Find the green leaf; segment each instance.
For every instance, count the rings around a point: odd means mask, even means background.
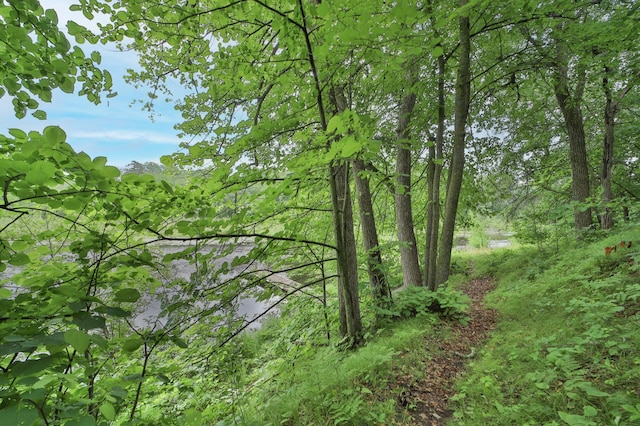
[[[8,260],[9,264],[16,266],[22,266],[30,263],[32,261],[31,260],[27,254],[23,253],[17,253],[10,259]]]
[[[14,128],[10,128],[8,133],[18,140],[25,140],[29,137],[27,137],[27,133],[20,129]]]
[[[95,63],[100,64],[101,60],[101,56],[99,52],[95,51],[93,51],[90,56],[91,58]]]
[[[86,28],[80,25],[73,21],[68,21],[67,24],[67,28],[69,35],[70,35],[74,36],[86,31]]]
[[[123,309],[119,307],[105,306],[101,306],[103,307],[96,308],[96,312],[107,314],[107,315],[115,317],[124,318],[131,316],[131,312]]]
[[[583,407],[583,412],[585,417],[594,417],[597,415],[598,411],[595,407],[588,405]]]
[[[43,135],[48,143],[57,145],[57,144],[66,140],[66,133],[60,127],[56,126],[47,126],[43,131]]]
[[[173,166],[174,162],[173,157],[168,155],[164,155],[160,157],[160,163],[165,166],[165,167],[170,168]]]
[[[15,404],[11,405],[9,405],[0,410],[0,419],[2,420],[2,424],[7,425],[28,425],[35,424],[36,420],[40,417],[40,415],[36,408],[30,404],[25,407],[25,406]]]
[[[45,111],[41,110],[36,110],[36,111],[32,113],[32,116],[40,120],[45,120],[47,119],[47,115]]]
[[[559,411],[558,414],[561,419],[568,424],[572,426],[589,426],[595,424],[583,416],[579,415],[570,414],[565,412]]]
[[[79,330],[72,329],[67,331],[64,335],[65,341],[71,345],[77,352],[83,353],[89,347],[90,343],[90,338],[88,334]]]
[[[38,160],[31,165],[25,177],[25,181],[31,184],[38,185],[43,184],[52,179],[55,175],[58,169],[55,165],[50,162],[42,160]]]
[[[609,396],[609,394],[600,390],[596,388],[591,384],[587,382],[583,382],[576,385],[586,392],[589,396],[600,397],[605,397]]]
[[[42,389],[46,387],[48,385],[53,382],[57,382],[59,379],[57,376],[53,375],[48,375],[50,376],[45,376],[41,379],[36,382],[32,387],[32,388],[37,389]]]
[[[139,348],[142,344],[143,343],[141,338],[139,337],[135,337],[125,341],[122,346],[122,349],[126,352],[132,352]]]
[[[66,422],[63,424],[66,426],[94,426],[96,425],[94,417],[89,415],[84,415],[82,416],[77,418]]]
[[[91,334],[90,337],[91,341],[95,344],[102,349],[108,349],[109,343],[106,339],[98,334]]]
[[[116,178],[120,176],[120,171],[117,167],[111,166],[107,166],[103,168],[101,172],[102,176],[106,177],[107,178]]]
[[[349,158],[360,151],[362,148],[362,144],[357,141],[353,136],[346,136],[340,141],[343,145],[341,156],[344,158]]]
[[[75,79],[72,77],[62,77],[59,82],[59,86],[62,91],[69,94],[73,93],[74,89]]]
[[[327,130],[325,131],[329,134],[338,133],[344,133],[344,131],[345,127],[342,119],[341,116],[337,115],[332,117],[327,125]]]
[[[86,201],[80,198],[74,197],[69,197],[71,198],[66,198],[62,203],[63,207],[66,209],[74,211],[79,211],[83,209],[86,205]]]
[[[106,322],[104,318],[99,316],[94,316],[86,312],[77,312],[73,314],[73,318],[72,323],[76,325],[81,329],[86,330],[97,329],[101,329],[105,327]]]
[[[111,403],[107,402],[104,402],[99,408],[100,413],[106,418],[106,419],[111,421],[115,419],[116,412],[114,407]]]
[[[22,376],[26,376],[38,373],[50,367],[55,362],[56,358],[49,356],[44,356],[38,359],[33,359],[27,360],[23,362],[16,362],[11,365],[11,371],[14,377]]]
[[[171,194],[175,193],[174,192],[173,188],[169,183],[162,179],[161,184],[165,190]]]
[[[3,82],[5,86],[10,94],[15,94],[21,87],[19,83],[12,77],[6,77]]]
[[[171,339],[177,346],[184,349],[188,348],[188,344],[178,336],[172,336]]]
[[[124,289],[120,290],[115,293],[115,298],[117,301],[126,302],[135,302],[140,299],[140,294],[138,290],[131,288],[127,289]]]

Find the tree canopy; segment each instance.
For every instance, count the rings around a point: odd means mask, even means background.
[[[82,45],[108,42],[138,52],[141,70],[128,72],[129,83],[151,86],[147,107],[165,97],[181,112],[182,152],[161,158],[162,164],[132,162],[121,172],[105,159],[75,152],[61,127],[48,126],[41,132],[12,129],[0,137],[3,197],[0,203],[0,269],[5,273],[0,295],[0,416],[19,424],[88,424],[167,421],[171,414],[186,420],[198,406],[194,398],[159,419],[151,406],[168,395],[174,379],[216,370],[204,379],[212,387],[223,378],[240,335],[270,311],[292,313],[280,336],[284,345],[310,344],[357,348],[396,311],[391,288],[425,287],[429,308],[442,314],[457,296],[447,290],[455,232],[496,216],[513,228],[520,241],[559,248],[561,239],[583,240],[636,216],[639,193],[637,117],[639,4],[622,0],[591,2],[498,2],[485,0],[368,2],[325,0],[171,0],[162,2],[83,0],[69,8],[90,19],[103,16],[96,33],[70,20],[61,31],[55,10],[44,10],[37,0],[4,0],[0,5],[0,98],[12,99],[15,116],[43,118],[56,90],[81,95],[94,103],[111,94],[112,81],[97,52],[86,54]],[[265,304],[256,316],[242,316],[242,306],[249,299]],[[233,412],[211,409],[210,420],[232,419]]]

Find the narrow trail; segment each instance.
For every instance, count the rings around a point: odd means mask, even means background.
[[[424,342],[430,347],[430,352],[434,354],[431,359],[424,359],[424,379],[416,383],[411,383],[402,402],[409,408],[414,421],[410,424],[419,425],[437,426],[444,425],[453,413],[448,407],[450,398],[455,392],[454,386],[455,381],[464,370],[466,365],[474,356],[479,344],[487,338],[496,323],[497,315],[495,311],[484,307],[483,302],[484,296],[494,288],[494,282],[492,278],[478,278],[467,283],[460,289],[472,299],[469,314],[470,320],[466,327],[458,323],[450,324],[451,334],[444,339],[430,338]]]

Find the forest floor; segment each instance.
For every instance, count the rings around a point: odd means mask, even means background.
[[[443,325],[443,330],[426,338],[424,343],[432,355],[423,361],[424,378],[417,380],[412,376],[407,374],[398,376],[397,382],[390,384],[390,388],[405,389],[400,395],[402,405],[406,407],[411,416],[410,424],[435,426],[444,425],[453,413],[448,407],[450,398],[455,394],[455,381],[463,372],[467,363],[475,357],[478,347],[489,335],[496,323],[497,315],[494,310],[484,307],[483,302],[484,296],[494,288],[494,280],[490,278],[477,278],[466,283],[458,288],[471,298],[468,324],[464,325],[457,322]]]

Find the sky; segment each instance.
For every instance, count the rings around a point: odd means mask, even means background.
[[[136,100],[147,100],[147,90],[137,89],[125,82],[123,78],[127,69],[138,68],[137,55],[133,52],[119,52],[114,46],[92,45],[86,44],[81,46],[87,56],[94,50],[101,52],[102,60],[100,67],[109,71],[113,78],[113,89],[119,95],[107,100],[103,95],[101,105],[95,105],[77,94],[80,85],[76,85],[76,94],[67,94],[59,90],[54,91],[51,103],[40,102],[40,109],[47,111],[47,119],[43,121],[34,118],[28,113],[26,117],[20,120],[15,117],[11,103],[7,96],[0,100],[0,134],[7,134],[9,128],[17,128],[27,131],[35,130],[40,131],[45,127],[51,125],[59,125],[67,134],[67,141],[78,152],[83,151],[92,157],[103,156],[108,157],[108,163],[121,168],[133,161],[143,162],[152,161],[159,162],[159,157],[178,151],[180,140],[173,125],[181,121],[180,113],[174,110],[173,106],[158,99],[153,122],[149,117],[149,112],[141,110],[141,103],[131,105]],[[61,27],[66,29],[66,21],[71,20],[94,29],[96,25],[88,23],[81,13],[68,10],[69,5],[78,2],[71,0],[40,0],[44,9],[54,8],[58,15]],[[73,44],[73,37],[68,38]]]

